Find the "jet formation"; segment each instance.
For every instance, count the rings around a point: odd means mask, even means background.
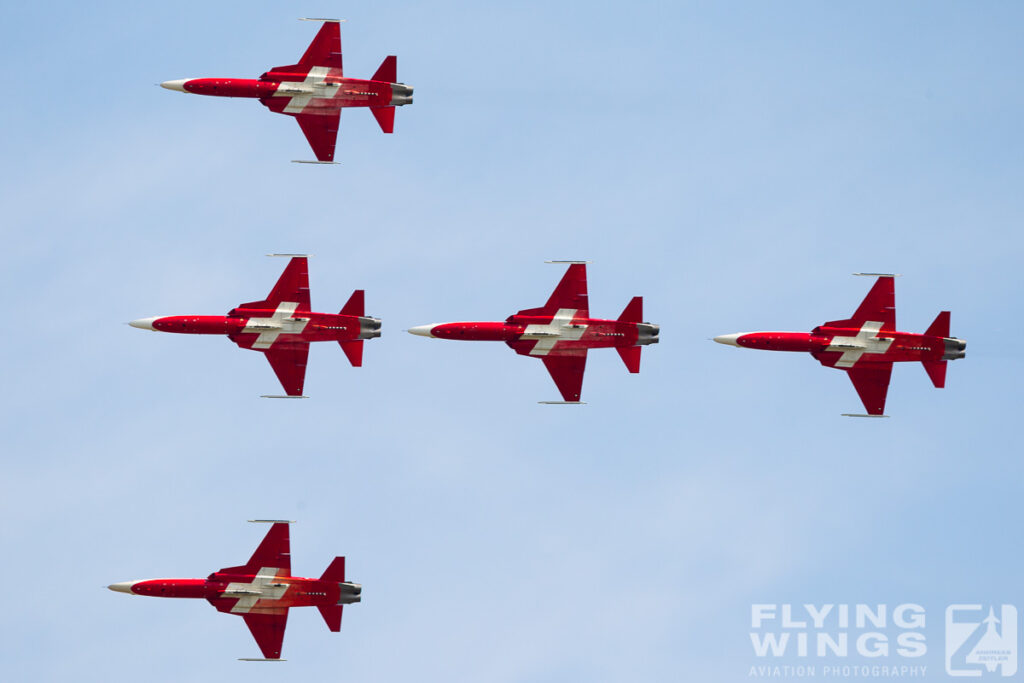
[[[336,141],[342,108],[368,107],[385,134],[394,132],[395,107],[413,104],[413,88],[397,81],[397,57],[388,55],[368,81],[344,77],[339,21],[331,19],[307,19],[311,21],[323,21],[323,25],[297,64],[275,67],[255,79],[229,78],[196,78],[165,81],[160,85],[168,89],[202,95],[257,99],[271,111],[295,117],[318,161],[305,163],[333,163]]]
[[[569,267],[544,306],[522,310],[510,316],[503,322],[457,322],[422,325],[407,330],[412,334],[431,338],[470,341],[502,341],[519,354],[541,359],[563,397],[564,401],[545,401],[541,403],[579,403],[588,350],[599,348],[615,348],[630,373],[639,373],[642,346],[659,342],[659,326],[643,321],[643,297],[634,297],[616,320],[590,318],[585,262],[554,261],[550,263],[570,263]]]
[[[362,585],[345,580],[345,557],[335,557],[319,579],[291,576],[289,522],[281,520],[250,520],[254,522],[270,522],[272,526],[247,563],[240,566],[223,568],[204,578],[164,578],[121,582],[108,585],[109,590],[130,594],[155,597],[205,599],[219,611],[242,616],[263,654],[263,659],[243,659],[247,661],[279,660],[289,611],[293,607],[316,606],[331,632],[340,631],[343,606],[361,601]]]
[[[380,337],[381,320],[364,315],[364,290],[355,290],[338,314],[311,312],[308,276],[308,258],[303,255],[274,254],[271,256],[291,256],[288,265],[265,300],[241,304],[223,316],[158,316],[131,321],[129,325],[142,329],[183,334],[225,335],[240,347],[264,353],[289,398],[302,397],[310,342],[337,341],[352,365],[359,368],[362,364],[363,340]],[[265,395],[269,398],[282,398],[275,395]]]
[[[614,347],[630,374],[640,371],[642,346],[659,343],[660,326],[644,321],[642,296],[633,297],[616,320],[590,317],[585,261],[551,261],[569,266],[544,306],[520,310],[503,321],[438,323],[409,328],[411,334],[438,339],[503,342],[518,354],[540,359],[564,400],[540,403],[579,404],[589,350]],[[301,163],[333,163],[342,109],[367,106],[384,133],[393,133],[396,107],[413,103],[413,88],[397,81],[397,57],[388,55],[368,81],[344,76],[338,20],[310,19],[324,23],[297,64],[272,68],[256,79],[200,78],[164,81],[163,88],[194,94],[257,99],[271,111],[295,117],[317,159]],[[240,347],[264,353],[286,394],[272,398],[302,398],[310,343],[322,341],[337,341],[353,367],[362,366],[364,340],[381,337],[381,320],[365,315],[365,293],[356,289],[337,315],[311,311],[307,256],[297,254],[271,254],[291,259],[266,299],[243,304],[220,316],[167,316],[138,319],[128,324],[141,329],[182,334],[225,335]],[[331,631],[340,631],[344,605],[361,602],[361,585],[345,580],[345,557],[335,557],[319,579],[291,576],[289,522],[281,520],[250,520],[272,525],[247,564],[218,570],[205,578],[153,579],[110,584],[111,591],[156,597],[206,599],[219,611],[242,616],[264,657],[248,661],[279,661],[290,608],[315,605]],[[863,417],[882,417],[894,362],[921,362],[935,387],[944,387],[948,361],[965,357],[966,342],[950,336],[950,312],[942,311],[923,335],[896,331],[893,275],[870,273],[878,279],[851,318],[824,323],[809,332],[753,332],[717,336],[714,341],[743,348],[807,352],[824,365],[846,371],[867,411]]]
[[[966,341],[950,336],[950,311],[942,311],[923,334],[898,332],[895,328],[894,274],[858,273],[857,275],[877,276],[877,280],[851,318],[827,322],[808,332],[754,332],[723,335],[713,338],[716,342],[739,347],[777,351],[808,352],[823,365],[847,371],[868,415],[849,413],[843,415],[854,417],[884,417],[885,402],[893,366],[895,362],[921,362],[935,388],[944,388],[948,361],[966,357]]]

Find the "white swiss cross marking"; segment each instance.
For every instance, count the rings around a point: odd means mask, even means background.
[[[284,113],[301,113],[312,99],[331,98],[336,96],[340,88],[340,84],[323,82],[331,70],[327,67],[312,67],[302,82],[285,81],[280,84],[274,96],[283,96],[292,98],[284,109]],[[301,90],[301,94],[295,94],[295,90]]]
[[[529,324],[519,339],[538,339],[537,344],[530,350],[530,355],[547,355],[559,341],[574,341],[580,339],[588,326],[579,324],[571,324],[576,314],[577,309],[559,309],[548,324]]]
[[[893,339],[885,339],[876,337],[884,323],[868,321],[864,324],[856,336],[852,337],[834,336],[831,341],[827,351],[841,351],[842,355],[834,367],[845,368],[853,367],[863,354],[884,354],[892,343]]]
[[[224,592],[224,597],[236,597],[230,593],[240,593],[237,603],[231,608],[231,613],[247,613],[255,607],[257,602],[264,600],[280,600],[288,589],[288,585],[279,582],[278,575],[285,573],[283,569],[270,567],[261,567],[251,583],[237,582],[229,583]]]
[[[270,348],[280,334],[301,334],[309,320],[305,318],[296,318],[292,316],[299,304],[295,302],[281,302],[271,317],[267,318],[260,318],[252,317],[247,320],[243,333],[258,333],[259,336],[251,348],[258,349],[265,349]]]

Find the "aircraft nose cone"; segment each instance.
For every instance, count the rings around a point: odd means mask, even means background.
[[[431,332],[435,325],[422,325],[420,326],[413,327],[407,330],[411,334],[427,337],[435,337]]]
[[[112,584],[108,586],[108,589],[113,590],[111,591],[121,592],[129,594],[134,594],[131,588],[137,582],[133,581],[128,581],[126,582],[121,582]]]
[[[174,90],[182,92],[186,92],[184,84],[188,81],[193,79],[179,79],[177,80],[171,80],[163,82],[159,85],[165,89]]]
[[[728,345],[739,346],[737,340],[742,334],[739,333],[735,334],[722,335],[712,338],[715,342]]]
[[[154,331],[153,322],[159,318],[157,317],[149,317],[151,318],[146,318],[134,320],[128,323],[132,327]]]

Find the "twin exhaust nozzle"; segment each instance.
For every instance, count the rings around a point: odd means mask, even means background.
[[[638,336],[637,345],[645,345],[659,342],[660,326],[648,323],[637,323],[637,330]]]
[[[955,338],[944,338],[944,352],[942,360],[952,360],[965,358],[966,352],[966,341]]]
[[[401,83],[391,83],[392,94],[391,105],[400,106],[413,103],[413,94],[414,88]]]

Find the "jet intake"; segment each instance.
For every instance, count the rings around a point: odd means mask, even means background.
[[[944,338],[944,353],[942,357],[943,360],[952,360],[965,358],[966,352],[966,341],[955,338]]]
[[[391,86],[392,92],[391,105],[400,106],[413,103],[413,87],[400,83],[392,83]]]
[[[660,326],[648,323],[637,323],[638,338],[637,343],[639,345],[646,345],[660,342],[659,339]]]

